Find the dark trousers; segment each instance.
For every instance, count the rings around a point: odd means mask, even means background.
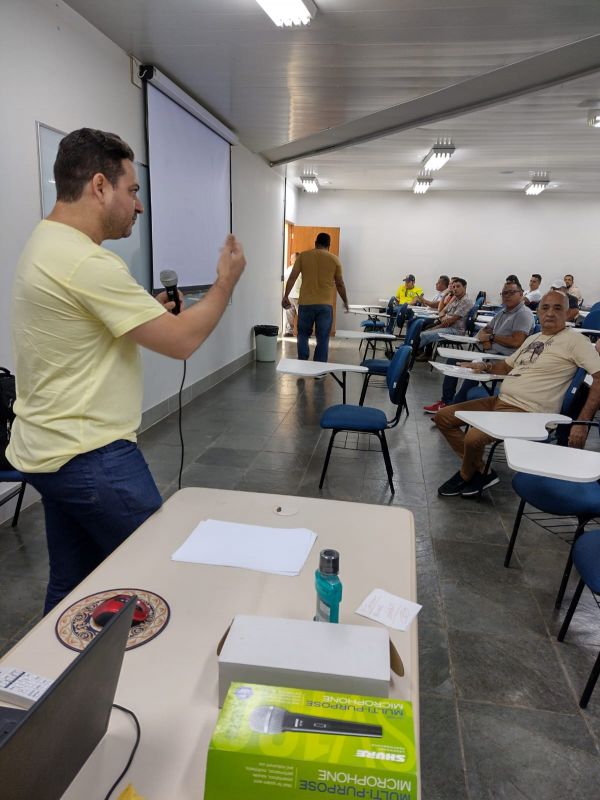
[[[45,512],[46,532],[50,566],[50,574],[44,610],[45,614],[73,589],[150,516],[162,506],[162,499],[142,454],[134,443],[124,440],[119,441],[75,457],[54,473],[26,473],[26,480],[41,494]]]
[[[309,360],[309,339],[314,325],[317,341],[314,356],[314,361],[326,362],[328,358],[329,339],[333,321],[333,306],[325,304],[313,304],[309,305],[299,305],[298,311],[297,342],[298,358],[302,360]]]

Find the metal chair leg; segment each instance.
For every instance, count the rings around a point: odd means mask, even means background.
[[[393,484],[392,478],[393,474],[393,469],[390,457],[386,439],[385,435],[385,431],[381,431],[381,434],[378,434],[378,438],[380,439],[382,451],[387,472],[390,489],[392,494],[395,494],[395,490]]]
[[[508,568],[510,563],[521,521],[526,501],[521,499],[513,527],[511,536],[505,557],[504,566]]]
[[[330,439],[322,472],[319,485],[320,490],[322,488],[328,466],[335,436],[340,431],[336,430],[332,430],[331,438]]]
[[[573,616],[576,609],[585,585],[584,579],[580,579],[577,587],[557,637],[557,641],[562,642],[564,639]]]
[[[359,401],[359,406],[363,406],[367,391],[369,382],[372,373],[366,373],[363,380],[363,384]]]
[[[18,522],[20,512],[26,488],[26,483],[22,482],[19,492],[16,506],[12,522],[10,527],[16,527]]]
[[[584,531],[586,525],[588,520],[579,518],[579,523],[575,533],[573,541],[565,567],[557,596],[555,602],[555,608],[559,609],[562,603],[570,575],[573,563],[572,554],[574,544]]]
[[[599,676],[600,676],[600,653],[599,653],[593,668],[588,679],[586,686],[580,700],[579,705],[582,708],[586,708]]]

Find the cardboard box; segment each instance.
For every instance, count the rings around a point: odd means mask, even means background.
[[[328,796],[382,800],[416,800],[418,772],[411,702],[394,699],[346,695],[335,693],[233,683],[230,688],[210,744],[208,754],[204,800],[296,800]]]
[[[390,674],[390,648],[394,648],[392,661],[395,673],[404,674],[401,661],[385,629],[371,626],[335,624],[300,620],[243,615],[237,615],[219,646],[219,707],[223,704],[229,686],[233,681],[334,691],[353,694],[387,696],[389,692]]]

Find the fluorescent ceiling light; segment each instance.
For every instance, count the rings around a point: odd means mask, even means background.
[[[538,195],[545,190],[548,186],[550,180],[537,178],[533,178],[524,188],[526,195],[533,196]]]
[[[317,177],[313,175],[314,176],[301,176],[301,180],[304,191],[310,193],[318,193],[319,189],[319,183]]]
[[[308,25],[316,14],[317,9],[312,0],[257,0],[258,3],[277,26],[284,27]]]
[[[590,127],[595,127],[600,128],[600,110],[594,110],[589,113],[588,119],[588,123]]]
[[[416,194],[423,194],[427,192],[433,182],[432,178],[427,177],[423,176],[418,176],[413,185],[413,192]]]
[[[434,171],[438,170],[446,164],[454,153],[455,148],[450,141],[445,141],[436,143],[422,161],[422,168],[427,171]]]

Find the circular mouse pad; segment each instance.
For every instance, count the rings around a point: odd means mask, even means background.
[[[56,634],[59,640],[67,647],[72,650],[81,651],[102,629],[93,622],[92,615],[96,607],[106,600],[119,594],[136,595],[148,605],[150,612],[147,619],[143,622],[131,627],[126,650],[141,646],[157,636],[166,626],[170,617],[170,611],[168,603],[160,596],[150,591],[130,588],[116,588],[87,596],[75,602],[62,613],[56,624]]]

